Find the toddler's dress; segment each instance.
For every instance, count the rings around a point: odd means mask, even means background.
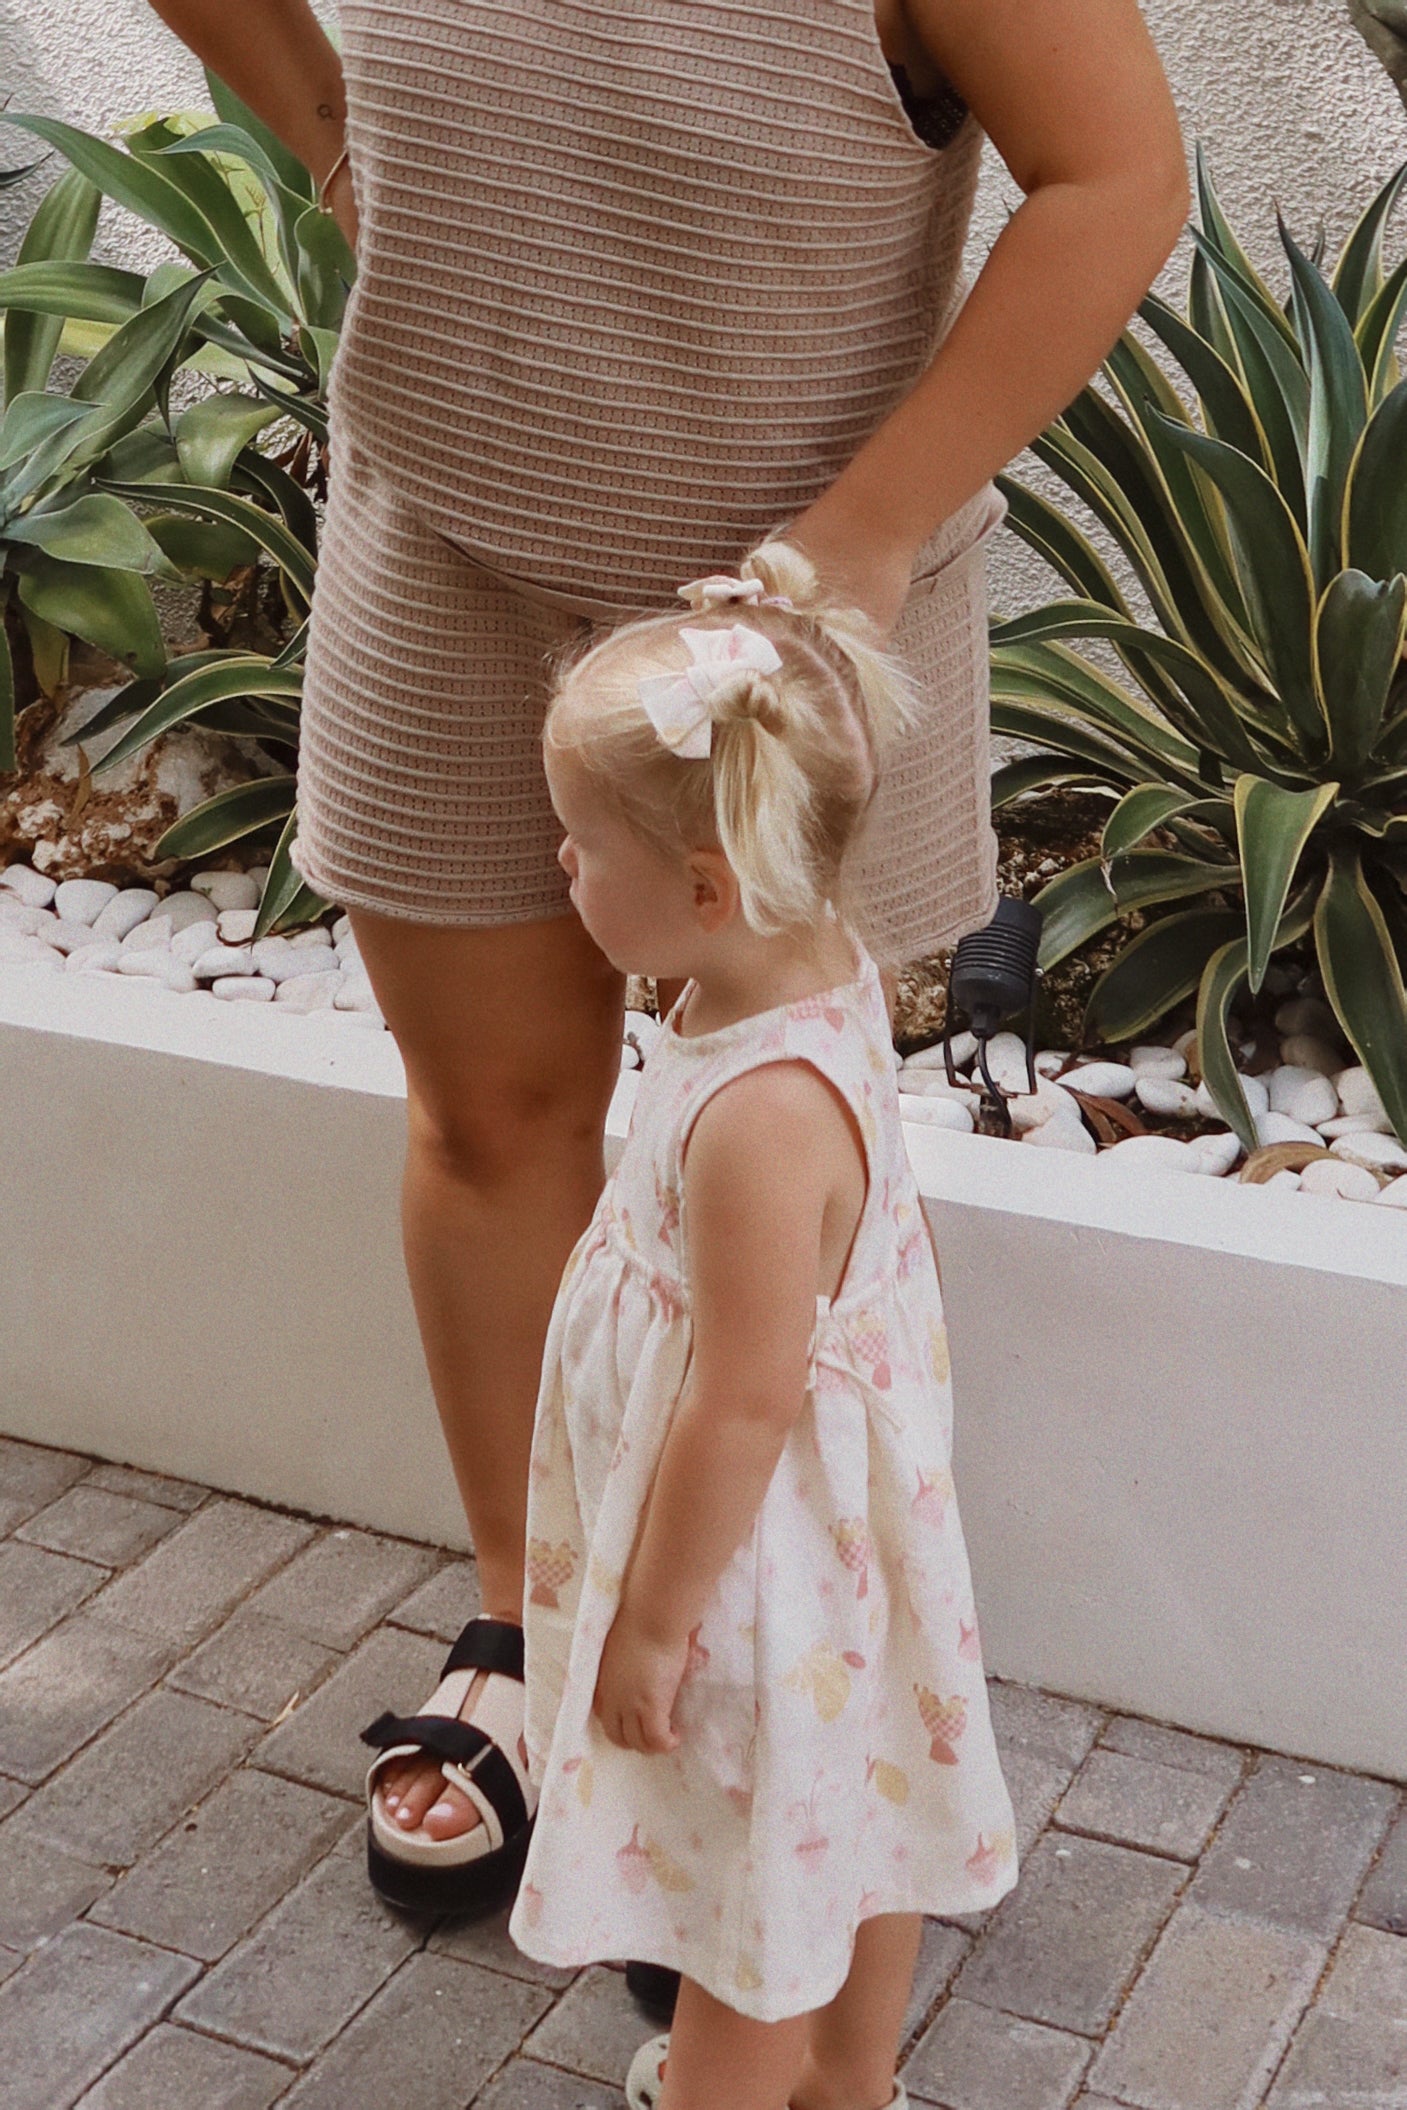
[[[1017,1880],[1012,1809],[993,1739],[968,1564],[950,1473],[951,1389],[940,1285],[903,1139],[886,1004],[876,965],[854,938],[857,980],[695,1036],[678,1032],[687,988],[647,1054],[624,1152],[566,1266],[549,1327],[531,1460],[525,1605],[526,1744],[541,1802],[509,1931],[525,1954],[559,1966],[630,1957],[678,1968],[736,2011],[770,2022],[826,2004],[846,1980],[858,1923],[880,1912],[963,1913],[992,1906]],[[674,1716],[682,1741],[672,1754],[639,1754],[611,1744],[591,1710],[601,1652],[691,1356],[689,1261],[681,1166],[693,1122],[714,1092],[741,1073],[786,1058],[811,1064],[852,1108],[867,1153],[868,1195],[837,1296],[818,1296],[809,1388],[749,1536],[727,1564],[695,1630]]]

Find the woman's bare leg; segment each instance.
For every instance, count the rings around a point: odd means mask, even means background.
[[[741,2016],[685,1976],[682,1981],[671,2027],[666,2068],[659,2110],[773,2110],[785,2110],[806,2053],[807,2035],[813,2018],[807,2014],[768,2024]]]
[[[531,1432],[547,1323],[565,1261],[603,1187],[603,1126],[620,1063],[625,982],[587,936],[574,912],[532,924],[478,928],[432,925],[350,909],[352,927],[376,996],[406,1065],[408,1135],[402,1194],[403,1247],[428,1372],[474,1544],[485,1612],[517,1622],[522,1618],[525,1517]],[[383,1769],[383,1801],[408,1830],[426,1820],[431,1836],[450,1837],[480,1821],[468,1799],[444,1782],[436,1760],[404,1759]],[[467,1716],[487,1673],[479,1672],[462,1711]]]
[[[810,2017],[810,2033],[804,2061],[790,2097],[790,2110],[881,2110],[892,2101],[897,2058],[922,1930],[919,1914],[882,1914],[864,1920],[858,1930],[850,1971],[835,1999]]]

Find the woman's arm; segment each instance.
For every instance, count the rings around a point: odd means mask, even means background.
[[[346,106],[340,57],[305,0],[162,0],[149,1],[164,22],[275,134],[320,183],[343,147]]]
[[[666,1440],[601,1665],[595,1709],[610,1740],[643,1752],[675,1748],[669,1713],[687,1659],[688,1641],[726,1564],[751,1529],[791,1428],[804,1406],[816,1312],[819,1260],[827,1198],[860,1147],[832,1090],[814,1071],[794,1062],[766,1066],[733,1081],[710,1099],[695,1124],[686,1156],[684,1214],[688,1226],[693,1338],[689,1376]]]
[[[823,495],[793,521],[787,532],[888,631],[904,602],[913,557],[935,527],[967,501],[1052,421],[1096,372],[1176,244],[1190,205],[1184,147],[1169,87],[1136,0],[907,0],[910,19],[925,47],[965,98],[1026,196],[1001,233],[940,349],[920,380]]]

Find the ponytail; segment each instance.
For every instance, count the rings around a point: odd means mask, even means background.
[[[828,903],[847,908],[844,862],[873,798],[885,756],[916,717],[917,696],[906,668],[880,645],[868,616],[829,597],[811,559],[778,535],[759,544],[741,563],[740,578],[763,586],[762,600],[723,599],[680,613],[636,619],[561,660],[543,735],[549,745],[569,746],[596,778],[602,793],[644,837],[668,855],[716,841],[737,878],[744,919],[763,936],[815,923]],[[768,637],[782,663],[772,674],[742,666],[714,685],[708,699],[710,753],[687,759],[662,743],[640,699],[641,677],[679,674],[681,627],[726,627],[739,620]]]

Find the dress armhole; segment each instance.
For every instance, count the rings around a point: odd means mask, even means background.
[[[679,1254],[686,1281],[689,1275],[690,1246],[688,1237],[685,1180],[686,1151],[701,1112],[729,1085],[766,1069],[796,1064],[807,1068],[829,1088],[830,1096],[843,1112],[851,1137],[859,1149],[865,1176],[865,1191],[836,1290],[828,1301],[834,1302],[848,1290],[852,1265],[876,1199],[876,1170],[874,1155],[851,1100],[836,1078],[813,1055],[794,1049],[773,1055],[724,1077],[692,1107],[678,1137],[676,1167],[679,1202]]]

